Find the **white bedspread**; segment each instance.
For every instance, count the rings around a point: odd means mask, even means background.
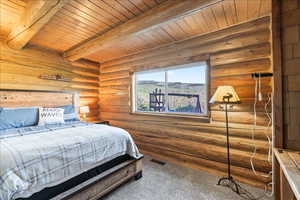
[[[15,199],[21,197],[28,197],[44,188],[53,186],[63,182],[96,166],[109,161],[119,156],[127,154],[133,157],[138,157],[138,151],[130,135],[123,129],[105,125],[90,124],[82,125],[82,122],[79,126],[73,125],[65,128],[53,129],[30,134],[23,134],[20,136],[9,137],[0,139],[0,200],[6,200]]]

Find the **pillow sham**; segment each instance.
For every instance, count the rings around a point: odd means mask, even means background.
[[[60,108],[39,108],[39,120],[38,125],[40,126],[48,124],[55,124],[64,123],[64,109]]]
[[[79,120],[78,115],[77,116],[76,111],[74,105],[68,105],[64,106],[61,106],[56,108],[60,108],[64,109],[64,120],[67,121],[75,121]]]
[[[39,107],[25,107],[21,108],[0,108],[0,130],[4,130],[7,129],[24,127],[37,125],[38,121],[38,115]]]

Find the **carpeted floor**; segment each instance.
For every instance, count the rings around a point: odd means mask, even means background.
[[[216,183],[219,177],[203,172],[178,166],[173,164],[167,164],[163,166],[150,161],[150,157],[146,157],[144,160],[144,167],[143,178],[138,181],[132,181],[127,184],[122,186],[101,200],[236,200],[243,199],[226,187],[217,186]],[[258,197],[262,195],[264,191],[259,189],[248,186],[242,185],[244,188],[256,197]],[[273,198],[262,197],[261,200],[273,200]]]

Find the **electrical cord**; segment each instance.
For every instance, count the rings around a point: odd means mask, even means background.
[[[262,98],[261,91],[261,81],[259,76],[259,80],[255,79],[255,98],[253,108],[254,114],[253,119],[254,117],[254,122],[252,132],[252,144],[254,149],[250,159],[250,162],[252,170],[255,175],[260,176],[267,178],[271,177],[273,175],[272,171],[267,174],[269,175],[258,174],[255,168],[254,163],[253,161],[257,153],[257,147],[255,141],[255,136],[257,124],[257,113],[256,108],[258,98],[261,102]],[[269,146],[268,151],[268,162],[272,163],[272,168],[273,170],[272,154],[273,156],[272,147],[272,141],[269,136],[268,133],[270,128],[272,124],[272,119],[271,115],[268,111],[268,108],[272,100],[271,94],[268,94],[268,99],[264,107],[265,115],[267,116],[268,120],[267,126],[264,133],[268,141]],[[272,196],[274,192],[273,183],[274,182],[270,182],[265,185],[265,191],[263,196]],[[271,193],[268,192],[268,187],[270,187],[271,185],[272,189]]]
[[[257,115],[256,108],[258,96],[258,90],[259,88],[259,93],[260,95],[261,86],[258,86],[261,84],[260,79],[259,81],[259,85],[257,79],[255,79],[255,97],[253,109],[254,111],[254,125],[252,131],[252,135],[251,140],[252,138],[252,143],[254,150],[251,156],[250,160],[251,168],[255,175],[265,177],[267,178],[270,177],[270,173],[267,175],[258,174],[256,170],[254,165],[254,161],[253,161],[257,153],[257,147],[255,141],[255,136],[257,124]],[[272,156],[270,156],[272,148],[269,147],[272,146],[271,140],[267,134],[266,131],[265,134],[268,140],[269,145],[268,160],[269,162],[271,157]],[[268,112],[267,111],[268,103],[271,101],[269,100],[268,100],[265,106],[265,110],[267,114]],[[272,122],[271,123],[269,120],[267,130],[268,128]],[[272,120],[268,114],[268,118]]]

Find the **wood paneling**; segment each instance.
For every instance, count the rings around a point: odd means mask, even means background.
[[[271,72],[270,51],[270,21],[269,16],[259,19],[205,35],[201,35],[187,40],[180,41],[161,47],[102,63],[100,69],[100,117],[104,120],[109,120],[114,125],[127,129],[133,136],[138,145],[144,152],[164,160],[179,163],[183,165],[219,174],[226,172],[226,146],[224,122],[224,112],[215,106],[211,107],[211,114],[212,122],[206,124],[203,120],[196,118],[187,118],[130,114],[130,89],[131,85],[130,74],[132,72],[206,60],[210,60],[211,66],[211,93],[219,85],[227,84],[234,85],[243,102],[229,112],[232,155],[234,174],[240,181],[262,187],[271,179],[255,175],[251,172],[250,159],[253,148],[251,139],[253,118],[254,86],[255,82],[249,75],[253,72]],[[255,134],[255,143],[259,149],[254,161],[257,170],[262,174],[267,174],[271,169],[271,165],[267,160],[268,145],[267,136],[271,137],[271,130],[265,127],[267,118],[264,112],[263,102],[258,104],[257,122],[260,126]],[[262,84],[263,91],[266,93],[271,91],[271,79],[263,79]]]
[[[117,44],[129,38],[137,35],[144,32],[148,33],[147,32],[161,25],[177,19],[189,14],[193,13],[218,2],[221,0],[188,0],[184,1],[178,0],[174,0],[172,1],[168,1],[144,13],[139,16],[127,21],[126,23],[120,25],[113,29],[112,29],[101,35],[97,35],[89,40],[78,46],[70,50],[64,51],[64,57],[69,60],[74,61],[84,57],[91,54],[112,44]],[[159,43],[164,43],[161,39]]]
[[[285,144],[284,147],[289,149],[300,150],[300,105],[299,107],[300,93],[299,81],[300,75],[299,64],[300,58],[299,54],[300,38],[300,22],[299,18],[300,14],[300,2],[296,0],[292,1],[285,1],[281,0],[281,12],[282,52],[283,89],[284,106],[284,140]]]
[[[11,108],[20,107],[30,107],[34,106],[51,107],[56,107],[68,105],[74,105],[74,106],[78,105],[79,101],[79,96],[74,92],[75,93],[63,92],[50,92],[20,91],[0,91],[0,106],[3,107],[13,107]]]
[[[16,0],[12,1],[6,0],[1,0],[0,3],[0,36],[7,37],[11,30],[18,22],[20,18],[22,13],[24,12],[26,5],[26,1],[24,0]]]
[[[87,67],[92,64],[88,62],[81,63],[81,65],[76,64],[72,65],[62,59],[60,55],[54,52],[44,50],[34,47],[29,47],[23,50],[13,50],[7,47],[4,43],[0,44],[1,49],[0,56],[0,89],[13,89],[36,90],[65,91],[76,91],[80,92],[80,105],[86,105],[90,106],[91,112],[88,116],[91,121],[98,119],[98,93],[99,85],[98,81],[99,69],[96,68],[94,63],[93,67]],[[43,80],[38,77],[42,74],[60,74],[73,80],[71,82],[67,82],[48,80]],[[85,67],[82,66],[84,63]]]
[[[125,22],[158,5],[157,1],[146,0],[148,1],[130,0],[100,0],[71,0],[67,5],[63,7],[45,27],[35,36],[31,42],[33,44],[61,51],[65,51],[96,35],[100,35],[113,28]]]
[[[207,7],[195,13],[161,25],[154,29],[140,34],[136,34],[135,37],[130,38],[125,42],[114,43],[105,48],[104,48],[86,57],[90,59],[103,62],[140,51],[159,46],[184,39],[190,38],[200,34],[205,34],[226,28],[227,27],[261,17],[270,14],[271,6],[271,0],[225,0],[223,1]]]
[[[62,8],[69,0],[60,0],[56,1],[52,0],[53,1],[45,0],[36,0],[32,1],[29,1],[26,6],[25,10],[21,16],[19,21],[13,28],[7,39],[7,43],[11,48],[20,49],[24,47],[31,39],[44,25],[48,23],[48,22],[58,10]]]
[[[139,33],[125,40],[112,43],[106,43],[104,48],[92,54],[85,56],[85,58],[99,62],[104,62],[135,53],[141,51],[174,42],[193,37],[197,35],[216,31],[224,28],[230,26],[270,14],[271,0],[224,0],[192,14],[190,14],[160,25],[153,29]],[[33,38],[30,42],[35,45],[48,48],[62,52],[74,49],[92,38],[103,34],[118,27],[124,23],[154,9],[166,0],[102,0],[70,0],[70,2],[54,15],[48,24],[45,25]],[[21,0],[12,1],[6,0],[1,0],[1,15],[0,26],[2,34],[8,34],[13,26],[17,23],[26,4]],[[14,2],[23,2],[17,4]]]

